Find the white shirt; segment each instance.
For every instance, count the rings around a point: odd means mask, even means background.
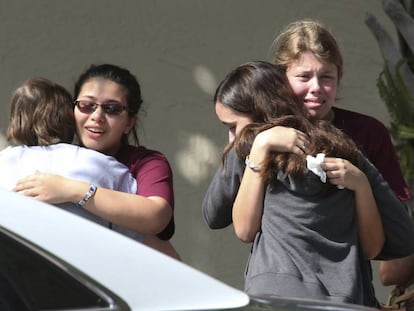
[[[93,184],[99,187],[130,193],[136,193],[137,189],[137,183],[134,177],[130,173],[127,167],[121,163],[117,161],[114,157],[108,156],[96,151],[74,145],[62,143],[46,146],[10,146],[0,151],[0,187],[4,188],[11,191],[19,180],[38,171],[44,173],[48,173],[60,175],[64,177],[81,181]],[[78,207],[73,203],[66,203],[57,205],[66,210],[91,220],[107,227],[112,227],[109,222],[91,213],[84,209]],[[116,230],[137,240],[142,240],[142,236],[133,232],[116,226]]]

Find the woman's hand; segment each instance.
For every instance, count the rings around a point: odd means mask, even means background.
[[[326,157],[321,165],[321,167],[326,173],[330,183],[335,185],[342,186],[346,188],[354,191],[358,189],[362,184],[367,182],[367,179],[364,173],[350,162],[346,160],[339,158]]]
[[[71,201],[70,189],[71,189],[70,185],[71,181],[61,176],[47,173],[36,172],[35,174],[26,177],[18,181],[13,191],[20,193],[26,196],[32,197],[38,200],[52,204],[56,204]]]
[[[255,139],[252,147],[252,151],[256,149],[260,149],[261,151],[270,152],[274,151],[279,152],[291,152],[300,155],[305,155],[306,146],[310,145],[308,135],[298,130],[291,128],[279,126],[276,126],[269,129],[263,131],[258,134]]]
[[[355,199],[355,207],[357,222],[359,241],[365,258],[372,259],[378,255],[382,248],[385,242],[385,237],[381,217],[377,208],[376,202],[372,192],[371,186],[367,177],[361,170],[348,161],[343,159],[326,157],[320,167],[326,171],[330,183],[341,186],[354,191]]]

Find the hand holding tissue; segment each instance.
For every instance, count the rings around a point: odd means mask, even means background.
[[[321,153],[318,153],[316,157],[309,155],[306,156],[307,166],[307,168],[311,171],[316,175],[320,177],[321,181],[326,184],[326,172],[321,168],[321,164],[325,158],[325,154]]]
[[[325,158],[325,154],[321,153],[319,153],[314,157],[310,155],[307,155],[306,159],[307,163],[307,168],[311,171],[316,175],[320,177],[320,180],[324,183],[326,183],[326,177],[327,179],[326,172],[321,168],[321,164]],[[344,187],[340,185],[336,185],[338,189],[344,189]]]

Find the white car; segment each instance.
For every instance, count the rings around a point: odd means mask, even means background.
[[[51,310],[345,310],[370,310],[359,306],[313,301],[284,299],[268,301],[252,299],[243,292],[227,285],[185,264],[170,258],[135,241],[94,223],[50,205],[8,191],[0,190],[0,311]]]

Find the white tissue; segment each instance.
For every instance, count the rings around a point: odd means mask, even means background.
[[[322,153],[318,153],[316,157],[310,156],[312,155],[307,155],[306,159],[307,161],[307,168],[311,171],[316,175],[320,177],[321,180],[324,184],[326,181],[326,175],[325,171],[321,168],[321,164],[323,161],[325,156],[326,155]]]
[[[316,157],[310,156],[312,155],[307,155],[306,159],[307,161],[307,168],[311,171],[316,175],[320,177],[321,180],[324,184],[326,181],[326,172],[321,168],[321,164],[325,158],[325,154],[321,153],[318,153]],[[338,189],[344,189],[344,186],[340,185],[336,185]]]

